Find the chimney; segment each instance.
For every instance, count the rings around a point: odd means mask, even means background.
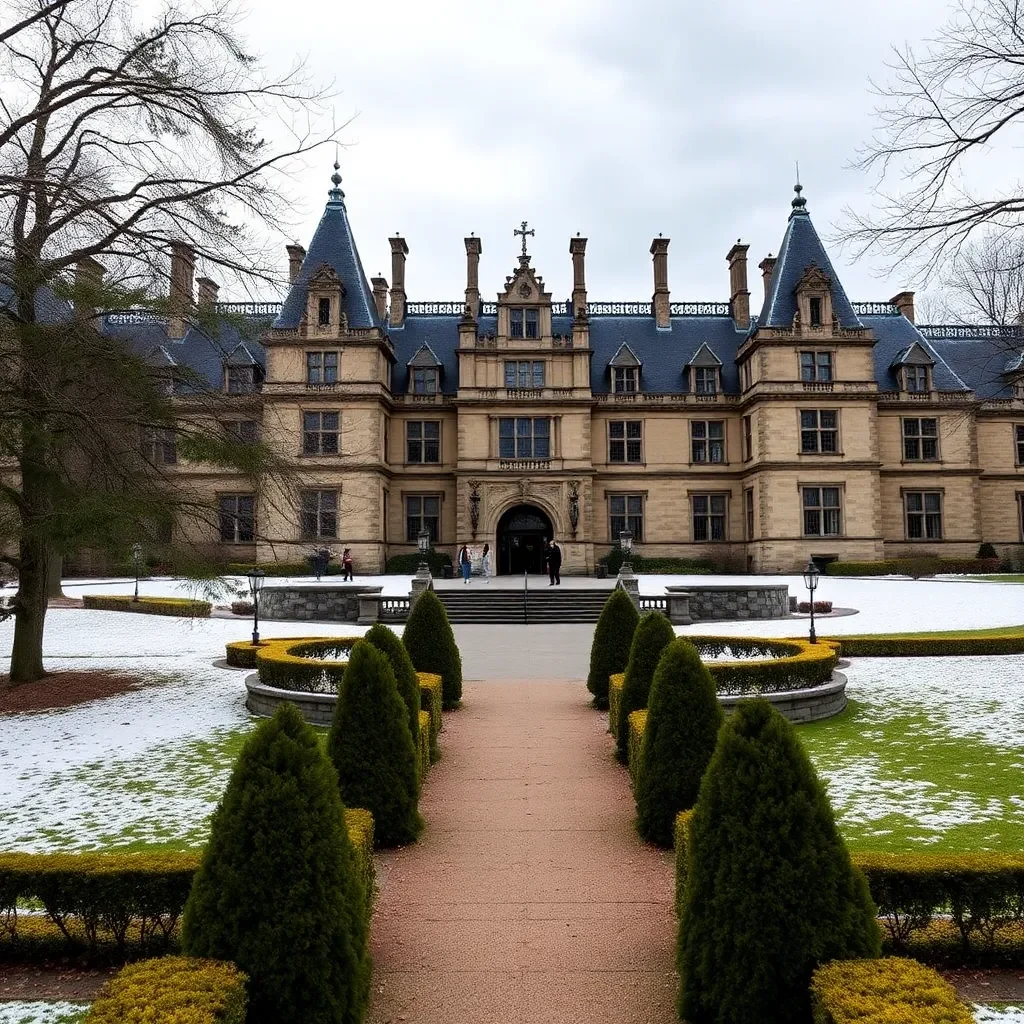
[[[406,305],[405,278],[405,269],[406,257],[409,250],[404,238],[397,236],[389,238],[392,255],[392,274],[390,326],[399,326],[404,322]]]
[[[212,307],[218,300],[219,287],[212,279],[205,277],[201,277],[196,280],[198,287],[198,307]]]
[[[757,265],[762,273],[765,301],[767,299],[770,289],[772,276],[777,260],[778,259],[770,254]]]
[[[380,275],[371,279],[374,301],[378,318],[383,322],[387,313],[388,281]]]
[[[168,337],[176,339],[183,337],[185,332],[185,314],[193,304],[193,285],[195,257],[194,250],[188,243],[175,239],[171,244],[171,265],[169,289],[169,308]]]
[[[739,238],[727,255],[730,277],[730,309],[736,327],[744,330],[748,328],[750,323],[750,298],[747,283],[747,253],[749,246],[741,243]]]
[[[656,326],[660,328],[667,328],[671,327],[670,312],[670,296],[667,277],[667,252],[670,240],[659,236],[652,241],[650,252],[653,256],[654,278],[654,292],[652,299]]]
[[[289,283],[294,284],[306,255],[306,249],[297,243],[286,246],[289,264]]]
[[[585,281],[585,252],[587,239],[578,235],[570,240],[569,251],[572,257],[573,269],[573,280],[572,303],[574,317],[586,312],[587,295]]]
[[[464,239],[467,261],[467,281],[465,295],[466,304],[474,318],[478,317],[480,312],[479,271],[479,260],[482,250],[482,240],[473,236]]]
[[[74,282],[74,312],[83,319],[90,319],[96,315],[95,301],[101,288],[105,269],[98,261],[90,257],[84,257],[76,263]]]
[[[902,291],[893,297],[890,302],[898,308],[900,313],[911,323],[915,322],[914,295],[916,294],[912,291]]]

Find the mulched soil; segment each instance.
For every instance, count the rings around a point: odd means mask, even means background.
[[[971,1002],[984,1003],[1024,1003],[1024,969],[1006,968],[958,968],[939,971],[957,990],[961,998]]]
[[[27,964],[15,964],[0,963],[0,1001],[15,1000],[54,1000],[76,1002],[90,1002],[95,998],[103,984],[118,971],[117,967],[101,968],[83,968],[58,961]]]
[[[106,698],[130,691],[143,685],[143,680],[131,675],[107,671],[98,670],[75,672],[55,672],[34,683],[10,686],[7,674],[0,674],[0,716],[67,708],[95,700]]]

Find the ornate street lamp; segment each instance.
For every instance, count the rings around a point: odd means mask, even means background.
[[[811,643],[816,643],[816,635],[814,623],[814,594],[819,582],[820,571],[812,559],[809,561],[803,575],[804,584],[810,594],[810,620],[809,639]]]
[[[135,578],[135,584],[133,602],[139,602],[139,579],[141,575],[143,559],[143,549],[141,544],[136,543],[132,546],[131,553],[132,561]]]
[[[424,528],[418,534],[418,547],[420,555],[420,561],[418,566],[417,575],[422,578],[429,577],[430,573],[428,559],[431,543],[430,532]]]
[[[627,529],[619,533],[620,548],[623,554],[623,560],[618,574],[617,585],[628,592],[636,604],[638,600],[638,583],[633,570],[631,559],[633,536],[633,532]]]
[[[260,641],[258,628],[259,622],[258,618],[259,612],[259,595],[265,581],[265,573],[261,570],[257,568],[253,568],[247,574],[250,590],[253,599],[254,615],[254,622],[252,638],[253,646],[258,645]]]

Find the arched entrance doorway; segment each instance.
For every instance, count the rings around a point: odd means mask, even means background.
[[[545,542],[554,536],[550,519],[542,510],[533,505],[521,504],[508,509],[500,518],[497,529],[497,542],[498,554],[497,567],[500,574],[544,573],[544,552]]]

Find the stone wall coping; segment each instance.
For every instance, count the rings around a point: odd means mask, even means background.
[[[755,697],[762,697],[791,721],[805,722],[831,717],[844,709],[846,705],[845,689],[848,680],[844,673],[834,670],[831,680],[818,686],[801,689],[757,694],[717,694],[718,701],[727,713],[735,708],[739,701]]]
[[[762,584],[734,585],[702,585],[666,586],[666,593],[700,593],[725,592],[749,594],[749,593],[778,592],[784,591],[788,594],[789,587],[785,584]]]
[[[351,583],[330,583],[322,582],[315,583],[289,584],[263,587],[260,593],[260,597],[273,593],[335,593],[356,595],[363,594],[380,594],[383,586],[370,586]]]

